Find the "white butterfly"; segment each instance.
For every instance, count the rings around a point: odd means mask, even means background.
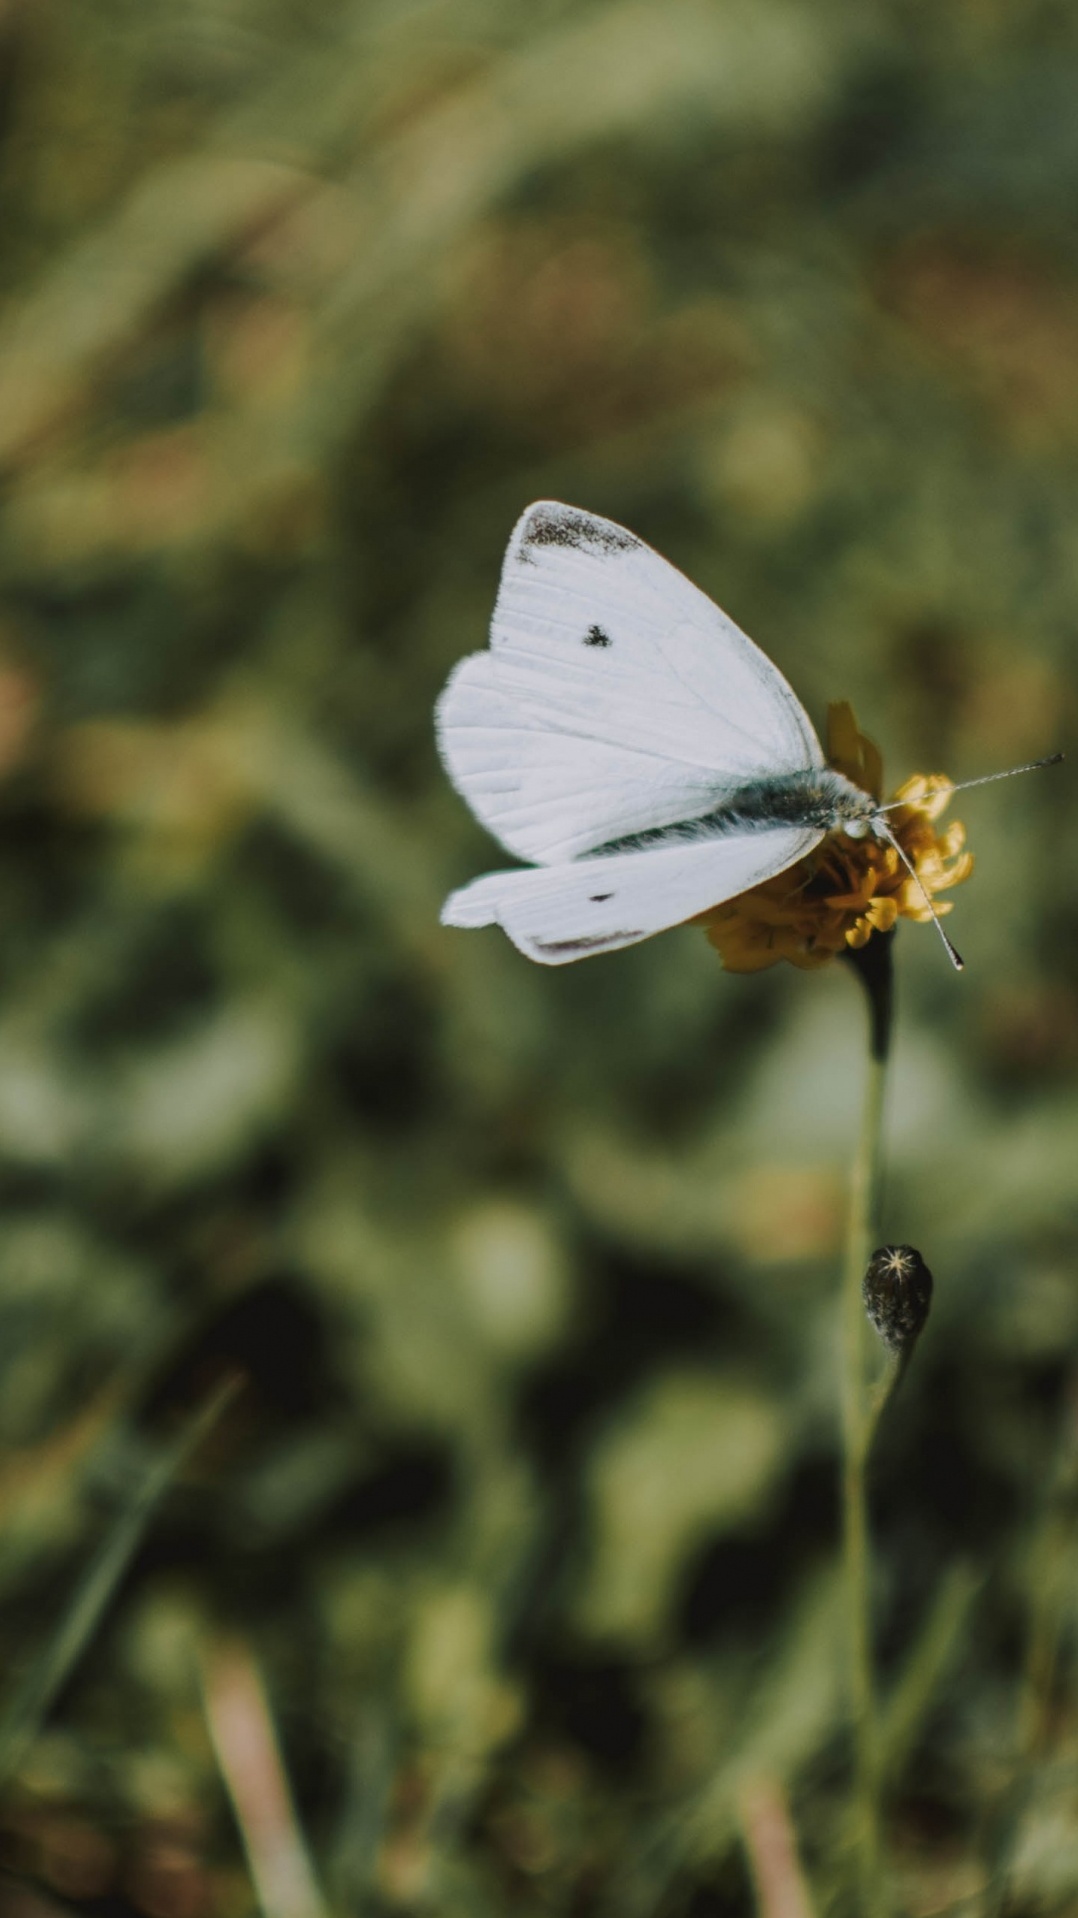
[[[441,921],[456,928],[500,924],[523,954],[551,965],[625,947],[691,918],[784,871],[834,830],[888,841],[904,857],[876,800],[828,766],[809,718],[780,672],[720,609],[670,564],[623,527],[574,507],[543,500],[528,507],[510,536],[487,650],[458,663],[435,711],[439,748],[451,780],[480,820],[510,852],[534,863],[531,868],[489,873],[448,897]]]

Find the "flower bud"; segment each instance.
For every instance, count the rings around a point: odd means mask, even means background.
[[[927,1320],[933,1289],[932,1275],[916,1248],[906,1245],[889,1245],[878,1248],[870,1258],[863,1282],[862,1293],[867,1314],[878,1334],[891,1351],[900,1354],[911,1351]]]

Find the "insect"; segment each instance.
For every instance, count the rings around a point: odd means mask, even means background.
[[[888,808],[827,765],[817,734],[790,686],[762,651],[684,575],[624,527],[575,507],[542,500],[527,507],[508,543],[487,651],[470,655],[455,667],[435,710],[438,745],[449,777],[484,827],[531,868],[488,873],[450,895],[442,911],[443,924],[472,928],[498,923],[526,956],[550,966],[622,948],[687,920],[783,872],[833,831],[888,842],[918,878],[886,820]],[[963,963],[932,914],[955,967]]]

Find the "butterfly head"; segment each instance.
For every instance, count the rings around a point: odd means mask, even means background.
[[[827,781],[827,794],[831,807],[831,815],[828,821],[829,829],[841,831],[852,839],[863,839],[871,833],[877,836],[879,802],[870,794],[840,773],[830,770],[824,777]]]

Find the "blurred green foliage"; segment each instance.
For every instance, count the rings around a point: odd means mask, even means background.
[[[500,857],[447,786],[433,750],[430,707],[453,661],[483,644],[506,535],[527,501],[550,494],[621,519],[671,557],[766,646],[813,713],[849,697],[897,782],[916,769],[970,777],[1068,744],[1078,573],[1078,17],[1055,0],[537,0],[8,0],[0,10],[0,575],[0,1649],[8,1696],[60,1632],[81,1575],[180,1422],[230,1369],[248,1383],[164,1504],[4,1800],[0,1902],[13,1917],[230,1918],[232,1913],[737,1914],[754,1906],[741,1834],[753,1780],[791,1809],[820,1913],[841,1910],[847,1840],[835,1501],[834,1272],[863,1057],[862,1010],[845,972],[725,977],[699,931],[551,974],[529,965],[497,934],[442,931],[443,894]],[[1078,985],[1072,767],[963,799],[978,873],[956,897],[957,981],[928,930],[904,925],[886,1229],[922,1247],[938,1279],[934,1316],[883,1443],[874,1486],[893,1854],[903,1910],[992,1909],[988,1874],[1009,1873],[1011,1913],[1072,1913],[1078,1901],[1075,1484]]]

